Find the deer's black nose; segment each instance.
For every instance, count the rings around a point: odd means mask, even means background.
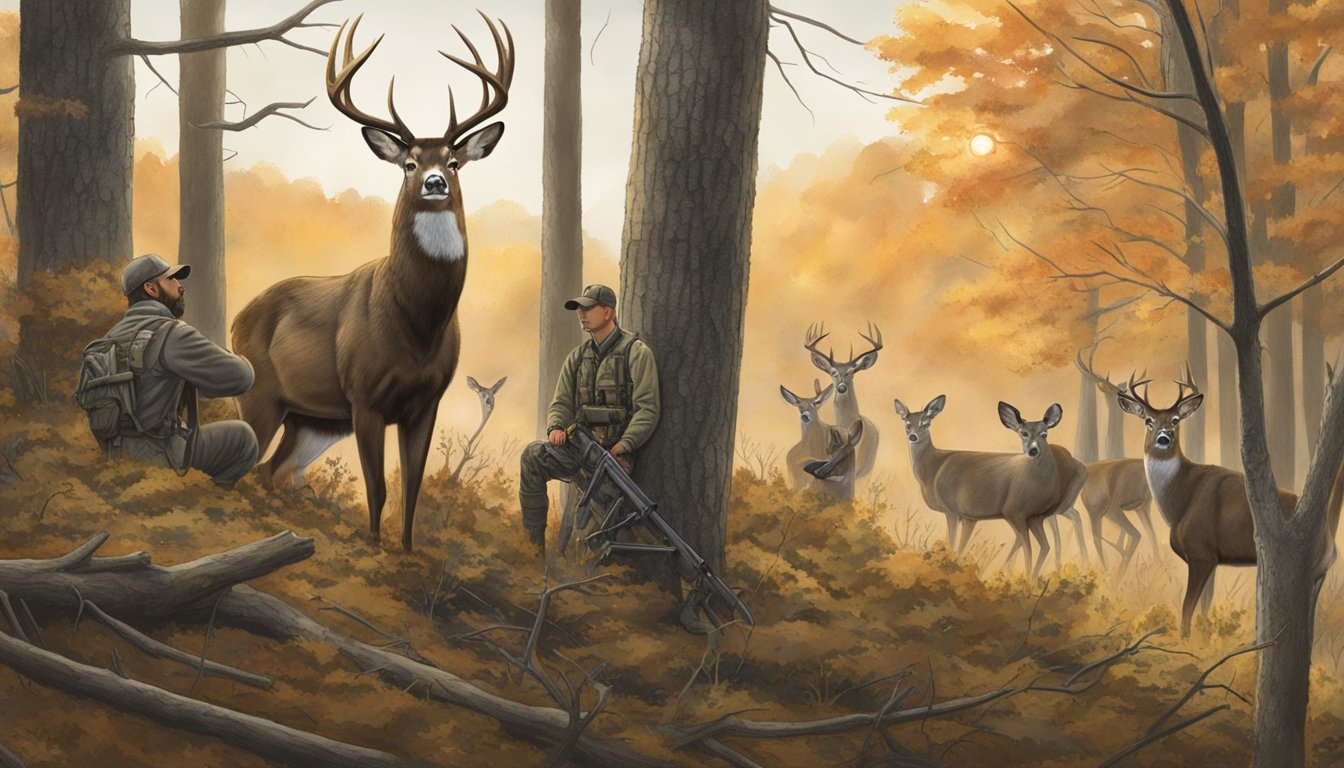
[[[447,190],[447,180],[441,175],[436,173],[428,176],[424,182],[424,188],[426,193],[431,194],[444,194]]]

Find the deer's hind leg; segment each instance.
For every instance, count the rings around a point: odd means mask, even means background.
[[[279,446],[268,463],[273,483],[279,488],[288,482],[293,489],[299,489],[305,486],[303,478],[304,471],[331,446],[351,433],[352,426],[350,421],[313,418],[289,412],[285,417],[283,423],[284,428]]]

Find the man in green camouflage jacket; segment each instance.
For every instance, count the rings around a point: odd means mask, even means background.
[[[616,293],[604,284],[587,285],[582,295],[566,302],[564,308],[577,311],[580,325],[591,337],[573,350],[564,362],[547,415],[547,439],[530,443],[522,453],[519,495],[523,521],[530,540],[544,557],[548,504],[546,482],[555,479],[573,481],[580,468],[578,452],[569,444],[566,429],[579,421],[589,426],[597,441],[628,471],[635,452],[646,442],[657,425],[660,413],[660,398],[656,366],[651,349],[633,334],[616,326]]]
[[[183,471],[191,467],[209,474],[216,485],[228,490],[255,465],[258,455],[258,442],[250,426],[242,420],[227,420],[200,426],[193,435],[178,416],[186,398],[194,397],[186,385],[205,397],[225,397],[243,393],[253,384],[254,372],[248,361],[217,346],[189,324],[179,321],[185,307],[185,288],[181,283],[191,271],[188,265],[169,265],[158,255],[148,254],[133,259],[121,273],[121,287],[129,303],[125,316],[107,334],[111,337],[131,336],[139,328],[153,329],[153,336],[144,350],[144,368],[135,375],[136,416],[146,433],[129,426],[118,440],[117,453],[122,457]]]

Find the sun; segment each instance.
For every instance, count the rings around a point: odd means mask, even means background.
[[[995,150],[996,144],[994,138],[987,134],[977,134],[970,139],[970,150],[972,154],[978,157],[983,157],[989,155]]]

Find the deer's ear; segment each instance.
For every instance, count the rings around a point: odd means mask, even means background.
[[[1002,424],[1007,428],[1014,431],[1018,431],[1022,424],[1020,413],[1015,407],[1005,402],[1000,401],[998,404],[998,414]]]
[[[780,392],[784,400],[791,405],[797,405],[799,401],[798,397],[784,386],[780,385]]]
[[[504,123],[496,122],[471,134],[455,148],[462,153],[460,160],[464,163],[485,158],[491,153],[503,134],[504,130]]]
[[[832,394],[834,390],[834,383],[827,385],[827,387],[821,391],[817,398],[817,402],[818,406],[824,403]]]
[[[832,369],[831,362],[824,356],[816,352],[811,352],[811,359],[815,366],[821,370],[829,373]]]
[[[908,419],[910,414],[908,408],[898,399],[894,399],[894,407],[899,416],[903,419]]]
[[[1124,412],[1128,413],[1140,418],[1146,418],[1146,414],[1142,405],[1129,397],[1122,394],[1117,397],[1117,403]]]
[[[878,350],[870,350],[859,357],[855,363],[853,370],[855,372],[861,371],[870,368],[876,363],[878,356]]]
[[[507,375],[496,382],[497,383],[490,388],[491,393],[497,393],[502,387],[507,380]]]
[[[1059,424],[1062,417],[1062,407],[1057,403],[1049,407],[1045,414],[1044,421],[1047,428],[1052,429]]]
[[[410,148],[398,138],[382,130],[370,127],[364,127],[362,131],[364,138],[376,156],[383,160],[394,164],[400,167],[404,162]]]
[[[863,432],[863,424],[862,420],[856,420],[849,430],[848,441],[851,446],[855,446],[861,441]]]
[[[480,391],[482,388],[477,381],[471,376],[467,376],[466,379],[468,384],[473,390]]]
[[[925,418],[931,419],[939,414],[945,407],[946,395],[939,395],[927,404],[924,410]]]
[[[1183,420],[1189,418],[1199,407],[1202,403],[1203,398],[1203,394],[1197,394],[1179,403],[1178,414]]]

